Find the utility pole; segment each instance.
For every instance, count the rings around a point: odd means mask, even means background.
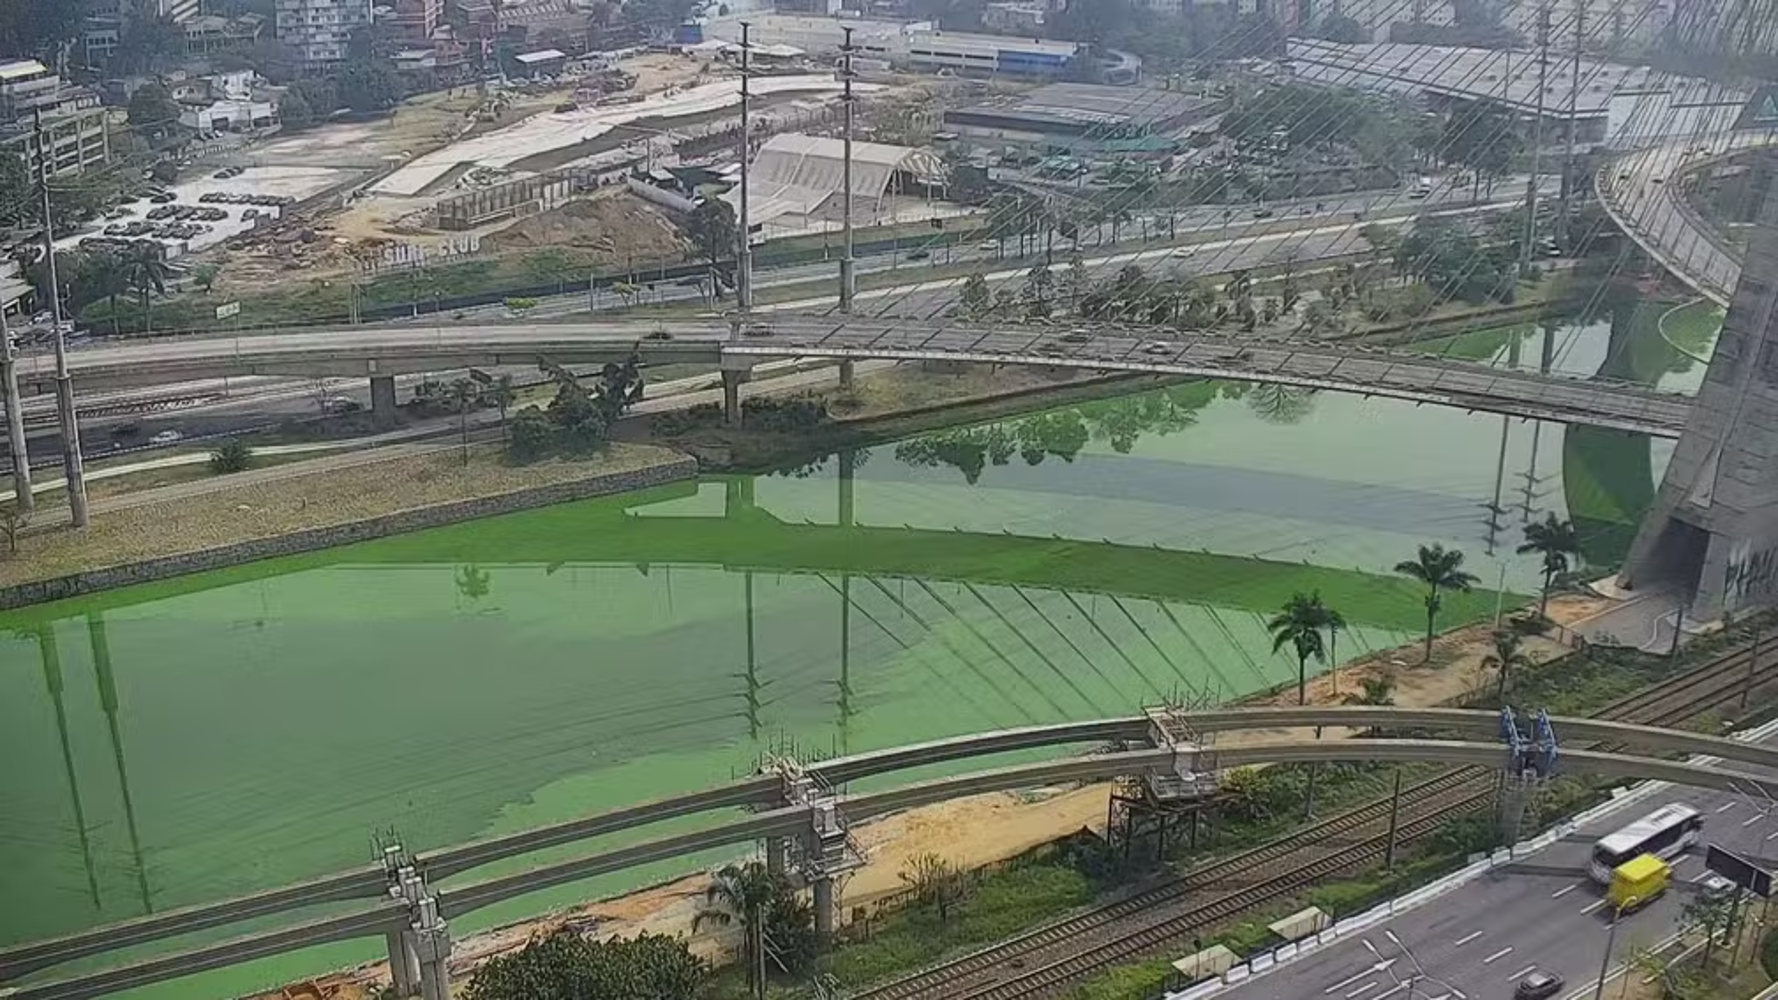
[[[743,20],[740,24],[741,32],[740,128],[740,183],[736,287],[738,307],[744,312],[750,310],[752,305],[749,193],[748,188],[750,149],[749,83],[750,71],[750,23]]]
[[[1565,246],[1572,246],[1572,206],[1577,138],[1577,111],[1582,45],[1584,38],[1587,0],[1575,0],[1574,41],[1571,66],[1570,97],[1566,136],[1565,164],[1560,189],[1560,230]]]
[[[1529,275],[1537,229],[1537,213],[1543,133],[1551,13],[1547,4],[1539,10],[1536,34],[1538,64],[1536,106],[1533,133],[1531,167],[1526,196],[1526,225],[1520,256],[1520,276]]]
[[[1385,869],[1393,869],[1397,846],[1398,823],[1401,792],[1401,771],[1398,765],[1394,773],[1394,783],[1384,863]]]
[[[14,506],[19,512],[29,512],[35,507],[30,474],[30,467],[23,419],[22,398],[18,390],[16,366],[16,355],[6,321],[4,301],[0,301],[0,393],[4,393],[9,447],[13,462]]]
[[[71,376],[68,369],[59,282],[56,272],[51,213],[51,202],[49,182],[53,152],[43,128],[40,109],[33,112],[33,124],[38,146],[45,267],[50,300],[56,370],[56,388],[58,419],[64,454],[64,474],[72,524],[76,529],[88,526],[89,514]]]
[[[839,311],[844,315],[851,314],[855,289],[852,175],[853,159],[853,127],[854,119],[852,27],[844,27],[842,74],[843,92],[842,99],[843,113],[842,234],[842,252],[840,267]],[[855,369],[852,360],[841,360],[839,367],[839,382],[842,390],[850,390],[854,383]]]

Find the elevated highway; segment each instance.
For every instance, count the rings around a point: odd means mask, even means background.
[[[679,817],[744,807],[761,811],[745,819],[634,844],[442,891],[437,903],[447,918],[546,888],[633,866],[761,838],[793,836],[810,822],[807,807],[783,807],[777,776],[755,776],[710,789],[420,855],[415,867],[429,879],[445,879],[494,862]],[[210,905],[188,908],[0,951],[0,982],[90,956],[257,918],[298,911],[317,904],[387,896],[387,878],[381,867],[367,867]],[[1013,751],[1081,744],[1145,744],[1150,723],[1145,715],[1010,729],[869,752],[808,765],[807,770],[831,786],[917,767]],[[1044,784],[1166,772],[1185,766],[1174,747],[1146,747],[1016,766],[841,797],[838,803],[848,819],[861,819],[949,798]],[[83,998],[333,940],[380,933],[394,920],[384,905],[341,916],[246,939],[228,946],[208,946],[189,953],[190,966],[165,958],[133,967],[140,979],[117,979],[117,970],[21,989],[21,998]],[[1499,725],[1497,715],[1482,711],[1353,706],[1349,707],[1224,709],[1190,714],[1191,725],[1202,732],[1372,726],[1388,730],[1489,732]],[[1214,750],[1216,768],[1268,762],[1326,760],[1424,760],[1489,767],[1505,766],[1507,751],[1499,743],[1373,738],[1275,742]],[[1708,756],[1764,769],[1778,766],[1778,749],[1683,731],[1560,717],[1553,722],[1566,739],[1611,741],[1649,750]],[[1761,788],[1778,795],[1778,781],[1760,774],[1637,756],[1563,751],[1568,769],[1626,778],[1651,778],[1715,788]]]
[[[237,338],[197,337],[93,347],[70,354],[72,376],[86,390],[195,379],[246,376],[365,376],[386,383],[386,405],[394,405],[393,376],[412,372],[535,364],[541,356],[561,364],[593,364],[625,358],[633,351],[651,364],[696,362],[723,366],[732,418],[738,418],[738,385],[750,366],[769,359],[801,357],[985,363],[1227,379],[1347,392],[1677,438],[1690,408],[1689,397],[1637,385],[1492,367],[1478,362],[1417,353],[1318,342],[1137,330],[1106,323],[1078,324],[1076,328],[898,320],[861,317],[840,321],[808,317],[775,319],[770,337],[736,337],[721,321],[619,322],[387,328],[359,327]],[[53,366],[46,357],[33,356],[18,363],[22,394],[53,390]]]

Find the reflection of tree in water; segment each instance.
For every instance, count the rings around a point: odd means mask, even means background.
[[[794,478],[808,478],[824,473],[838,458],[838,453],[830,453],[795,466],[788,466],[772,470],[770,475]],[[852,469],[854,473],[865,465],[870,455],[869,448],[852,448]]]
[[[1268,423],[1287,426],[1298,424],[1311,415],[1314,409],[1316,392],[1312,389],[1281,384],[1259,384],[1251,387],[1246,396],[1249,406],[1255,414]]]
[[[456,588],[461,596],[473,602],[488,595],[491,589],[490,573],[473,564],[468,564],[458,568],[455,578]]]
[[[1171,434],[1194,425],[1197,412],[1219,398],[1239,398],[1248,388],[1239,384],[1202,382],[1040,413],[1026,418],[935,433],[898,444],[895,459],[914,466],[957,468],[972,486],[989,466],[1007,465],[1016,454],[1028,465],[1037,466],[1052,456],[1070,463],[1089,441],[1104,441],[1117,453],[1128,454],[1144,433]]]

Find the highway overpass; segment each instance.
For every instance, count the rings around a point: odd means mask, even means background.
[[[650,364],[698,362],[723,366],[732,417],[738,417],[738,386],[751,366],[773,358],[802,357],[1008,364],[1077,370],[1128,372],[1248,381],[1362,394],[1677,438],[1689,413],[1690,397],[1644,386],[1500,368],[1469,360],[1354,345],[1127,328],[1115,323],[1010,324],[787,316],[774,320],[770,336],[737,337],[719,320],[476,325],[429,328],[349,327],[237,338],[194,337],[98,346],[69,355],[74,380],[88,390],[197,379],[245,376],[370,376],[379,409],[395,405],[393,376],[412,372],[535,364],[541,356],[560,364],[594,364],[628,357],[633,350]],[[53,391],[53,366],[45,356],[31,356],[18,362],[21,393]]]
[[[677,817],[742,806],[760,811],[744,819],[634,844],[438,892],[437,903],[446,919],[546,888],[653,861],[766,838],[795,836],[810,826],[808,806],[783,806],[780,778],[769,775],[418,856],[414,866],[429,880],[447,878],[485,864]],[[70,961],[245,920],[302,910],[317,903],[386,897],[388,882],[381,867],[370,866],[221,903],[189,908],[0,951],[0,978],[8,980]],[[19,998],[67,1000],[94,996],[322,943],[400,930],[407,911],[386,902],[355,912],[65,981],[20,987]],[[1165,773],[1191,765],[1176,747],[1147,747],[1027,764],[838,798],[847,820],[860,819],[955,797],[1062,782]],[[1012,751],[1087,743],[1126,746],[1146,742],[1150,720],[1138,716],[1003,730],[860,754],[809,765],[808,771],[833,785],[910,768]],[[1499,726],[1496,714],[1481,711],[1355,706],[1350,707],[1229,709],[1187,714],[1192,726],[1203,732],[1331,726],[1374,726],[1389,730],[1487,732]],[[1285,741],[1213,750],[1216,768],[1282,761],[1432,761],[1497,768],[1507,765],[1507,751],[1500,743],[1374,738]],[[1658,752],[1698,754],[1765,768],[1778,764],[1778,749],[1688,732],[1560,717],[1553,724],[1563,739],[1608,741]],[[1651,778],[1712,788],[1759,789],[1778,796],[1778,781],[1757,773],[1622,754],[1563,750],[1565,769],[1624,778]]]

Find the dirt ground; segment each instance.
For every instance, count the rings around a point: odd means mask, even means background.
[[[841,922],[850,921],[852,910],[903,890],[899,875],[912,857],[933,852],[960,866],[977,867],[1008,858],[1086,828],[1103,830],[1109,806],[1110,784],[1095,784],[982,795],[911,810],[858,826],[853,834],[869,856],[866,865],[850,877],[838,895]],[[531,937],[566,926],[597,929],[599,935],[649,933],[686,934],[696,952],[713,955],[727,945],[719,933],[691,931],[692,918],[701,907],[708,878],[701,873],[614,899],[588,903],[561,913],[472,936],[460,942],[452,968],[467,976],[484,959],[523,946]],[[1395,679],[1394,703],[1406,707],[1431,707],[1459,701],[1492,682],[1492,673],[1481,666],[1491,649],[1492,623],[1481,623],[1446,633],[1435,640],[1430,666],[1422,663],[1418,644],[1379,652],[1311,680],[1306,692],[1310,704],[1336,704],[1366,678],[1387,675]],[[1572,628],[1612,603],[1589,596],[1557,596],[1550,601],[1549,618]],[[1219,745],[1265,743],[1305,737],[1308,731],[1258,730],[1222,736]],[[1522,648],[1539,665],[1563,653],[1560,643],[1534,636]],[[358,968],[347,977],[356,982],[383,981],[387,969],[380,963]],[[1295,703],[1293,689],[1247,702],[1255,705]],[[1327,729],[1322,738],[1340,738],[1351,734]]]
[[[677,255],[685,248],[677,228],[660,209],[622,189],[608,189],[584,199],[573,201],[562,207],[520,220],[486,238],[482,244],[497,251],[518,251],[550,246],[566,246],[595,251],[604,263],[620,263],[627,258],[650,260]]]

